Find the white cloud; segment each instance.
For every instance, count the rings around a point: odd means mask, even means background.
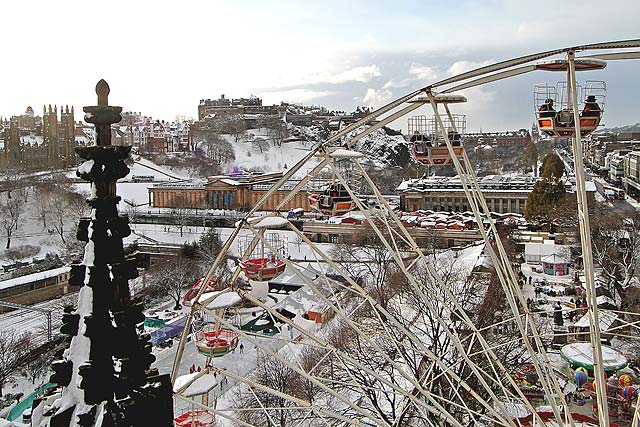
[[[420,80],[426,80],[428,83],[437,79],[439,74],[435,68],[430,66],[416,64],[412,64],[409,69],[409,74]]]
[[[300,89],[294,89],[279,91],[262,92],[260,95],[266,104],[276,104],[281,102],[298,103],[306,103],[315,99],[335,95],[336,92],[305,89],[298,88]]]
[[[374,108],[379,107],[383,105],[391,99],[393,95],[391,91],[383,88],[378,90],[372,88],[368,88],[366,93],[362,100],[365,105]]]
[[[496,61],[490,60],[478,62],[470,61],[457,61],[451,65],[448,71],[449,75],[453,76],[482,67],[489,65],[494,63]]]
[[[320,84],[324,83],[333,84],[338,84],[350,82],[358,82],[365,83],[370,81],[374,78],[382,75],[379,65],[372,64],[371,65],[359,66],[339,72],[331,72],[327,71],[319,73],[314,73],[308,74],[297,82],[289,82],[289,84]]]
[[[341,72],[330,77],[327,81],[334,84],[348,82],[352,81],[357,82],[368,82],[374,78],[381,76],[381,69],[375,64],[365,66],[360,66]]]

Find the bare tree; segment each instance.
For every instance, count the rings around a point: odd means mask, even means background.
[[[2,389],[22,368],[30,353],[33,347],[33,341],[30,333],[18,334],[12,330],[4,330],[0,332],[0,396],[2,396]]]
[[[24,210],[25,203],[23,198],[14,196],[12,198],[10,191],[4,194],[0,194],[0,226],[3,230],[6,238],[6,249],[10,249],[12,234],[20,229],[20,220]]]
[[[52,196],[52,185],[47,182],[42,182],[37,184],[34,188],[34,196],[33,201],[36,215],[42,222],[43,229],[47,229],[47,221],[49,218],[49,207],[51,203]]]
[[[247,387],[240,390],[235,397],[236,407],[245,408],[267,408],[266,410],[242,411],[235,414],[239,419],[253,425],[280,427],[294,426],[303,419],[306,411],[291,409],[295,404],[281,395],[256,388]],[[259,353],[256,368],[253,372],[253,380],[279,392],[294,395],[299,391],[298,387],[300,375],[288,366],[276,358]]]
[[[232,135],[237,143],[245,134],[246,130],[245,123],[243,118],[239,115],[233,115],[225,118],[221,120],[218,126],[220,133]]]
[[[636,212],[621,215],[601,206],[596,208],[590,213],[591,219],[591,232],[594,261],[601,267],[603,275],[613,294],[617,294],[621,300],[625,300],[625,294],[633,278],[638,276],[638,267],[640,267],[640,213]]]
[[[288,130],[286,124],[281,117],[277,116],[267,116],[261,118],[259,122],[259,126],[267,130],[267,135],[269,139],[273,141],[274,146],[282,146],[282,140],[288,136]]]
[[[89,214],[90,208],[86,202],[87,194],[79,193],[75,192],[70,189],[58,184],[52,191],[52,195],[56,193],[56,197],[48,197],[48,208],[45,217],[48,218],[49,223],[54,231],[60,238],[63,245],[75,239],[69,239],[69,235],[73,230],[79,219]]]
[[[174,310],[178,310],[182,308],[181,303],[183,292],[194,284],[200,277],[200,270],[197,265],[191,260],[180,257],[174,261],[158,264],[151,272],[153,278],[150,287],[152,295],[161,296],[169,296],[175,303]]]
[[[268,151],[269,151],[269,144],[267,140],[263,138],[257,137],[256,138],[252,140],[252,146],[254,150],[259,150],[260,153],[264,153]]]
[[[23,364],[21,371],[31,383],[35,384],[38,380],[44,376],[49,372],[51,364],[55,358],[55,353],[59,348],[61,346],[51,342],[47,344],[47,348],[40,349],[36,352],[30,352]]]

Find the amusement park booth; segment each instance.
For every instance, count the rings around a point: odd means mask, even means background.
[[[564,258],[559,256],[555,254],[551,254],[542,258],[541,261],[543,269],[544,274],[556,276],[565,276],[569,274],[569,261]]]

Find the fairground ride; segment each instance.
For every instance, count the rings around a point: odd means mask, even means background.
[[[586,417],[564,393],[565,382],[553,366],[546,344],[550,334],[539,329],[539,314],[530,310],[498,233],[468,157],[459,139],[464,121],[450,111],[458,103],[467,102],[463,90],[537,71],[565,73],[567,81],[554,86],[540,84],[534,88],[535,114],[541,130],[551,136],[571,138],[575,169],[577,204],[584,271],[592,368],[586,374],[593,384],[606,384],[600,327],[602,313],[597,306],[583,158],[583,137],[598,126],[604,110],[605,85],[601,82],[577,83],[577,72],[602,70],[608,61],[640,59],[640,39],[561,48],[502,61],[424,86],[382,107],[318,144],[283,176],[247,214],[230,235],[199,288],[177,350],[172,372],[176,400],[191,405],[190,412],[178,420],[185,425],[203,425],[382,426],[443,426],[497,425],[514,427],[524,425],[611,425],[607,387],[592,387],[593,418]],[[415,161],[431,166],[450,164],[454,165],[477,224],[489,221],[487,227],[479,227],[508,308],[508,315],[489,325],[478,325],[460,300],[460,295],[446,282],[404,226],[362,166],[363,154],[352,150],[358,140],[423,106],[429,106],[434,113],[429,126],[415,122],[409,134]],[[366,281],[357,280],[278,212],[257,218],[253,217],[278,189],[291,188],[279,205],[283,206],[320,172],[329,169],[334,180],[322,193],[309,195],[310,205],[325,214],[338,214],[357,208],[381,243],[413,299],[412,307],[383,303]],[[314,294],[323,307],[327,325],[319,329],[287,314],[256,293],[230,285],[214,294],[204,285],[215,279],[227,253],[237,239],[252,236],[229,282],[245,277],[255,287],[265,286],[254,279],[273,278],[287,269]],[[219,357],[232,358],[238,339],[273,360],[305,384],[303,388],[279,388],[252,375],[215,367]],[[265,238],[265,229],[285,229],[308,248],[319,274],[314,278]],[[269,338],[243,329],[229,312],[243,306],[256,307],[278,325]],[[501,349],[511,346],[524,348],[527,377],[540,391],[537,401],[523,388]],[[377,200],[374,208],[361,202],[336,162],[348,160],[368,184]],[[252,394],[256,399],[242,401],[229,397],[214,404],[192,397],[207,392],[225,376],[234,383],[238,394]],[[182,360],[192,335],[198,351],[206,360],[205,372],[188,374],[189,365]],[[441,334],[435,341],[426,339],[419,323],[412,316],[418,306],[427,312],[432,323],[440,327]],[[638,319],[631,313],[616,312],[624,323],[618,332],[629,339],[638,338]],[[629,425],[638,426],[638,402],[629,388],[620,395],[629,400]],[[322,160],[293,188],[284,186],[297,173],[302,172],[314,155]],[[510,333],[498,343],[491,339],[492,332],[508,324]],[[448,344],[446,353],[436,351],[442,341]],[[360,355],[345,340],[359,343]],[[311,353],[319,355],[310,364],[304,355]],[[586,382],[581,374],[576,374],[578,388]],[[207,324],[194,326],[204,312]],[[201,416],[204,424],[188,424],[192,420]],[[198,388],[192,384],[210,377]],[[364,309],[368,314],[364,323],[360,315]]]

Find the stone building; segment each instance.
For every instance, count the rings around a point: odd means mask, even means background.
[[[262,105],[262,99],[256,97],[231,99],[227,98],[222,94],[220,98],[216,100],[206,99],[202,99],[198,107],[198,120],[202,121],[210,116],[229,116],[242,115],[246,113],[252,113],[257,114],[260,112],[264,113],[265,107],[270,114],[277,113],[278,110],[272,111],[270,107],[266,107]]]
[[[58,110],[56,105],[52,108],[50,104],[49,107],[44,106],[42,135],[44,143],[47,147],[47,158],[49,166],[64,165],[72,165],[77,163],[77,157],[74,151],[75,143],[75,131],[74,110],[73,105],[70,110],[68,106],[64,108],[60,105],[60,117],[58,120]]]
[[[69,166],[78,162],[74,149],[78,144],[76,137],[77,132],[73,107],[60,107],[59,117],[57,106],[51,107],[44,107],[43,117],[35,116],[33,109],[28,106],[24,114],[14,116],[0,124],[0,140],[2,140],[0,158],[0,163],[10,168],[31,169],[40,169],[54,167]]]
[[[278,179],[282,178],[282,173],[272,173],[254,176],[213,176],[204,181],[181,182],[156,184],[149,189],[149,204],[153,207],[162,207],[202,209],[217,209],[245,211],[251,209]],[[260,210],[275,210],[279,204],[286,196],[295,183],[291,182],[273,194]],[[306,192],[301,191],[279,210],[285,211],[296,208],[302,208],[306,211],[310,210],[308,203]]]
[[[464,192],[461,182],[458,177],[427,177],[429,178],[415,179],[405,181],[397,188],[400,195],[400,206],[402,211],[410,211],[425,210],[463,212],[471,210]],[[480,188],[487,202],[489,208],[492,212],[503,213],[516,213],[523,214],[529,193],[533,190],[535,179],[529,176],[508,177],[504,176],[493,175],[479,178]]]
[[[623,182],[625,190],[628,194],[635,198],[640,197],[640,151],[632,151],[624,158],[624,177]]]

